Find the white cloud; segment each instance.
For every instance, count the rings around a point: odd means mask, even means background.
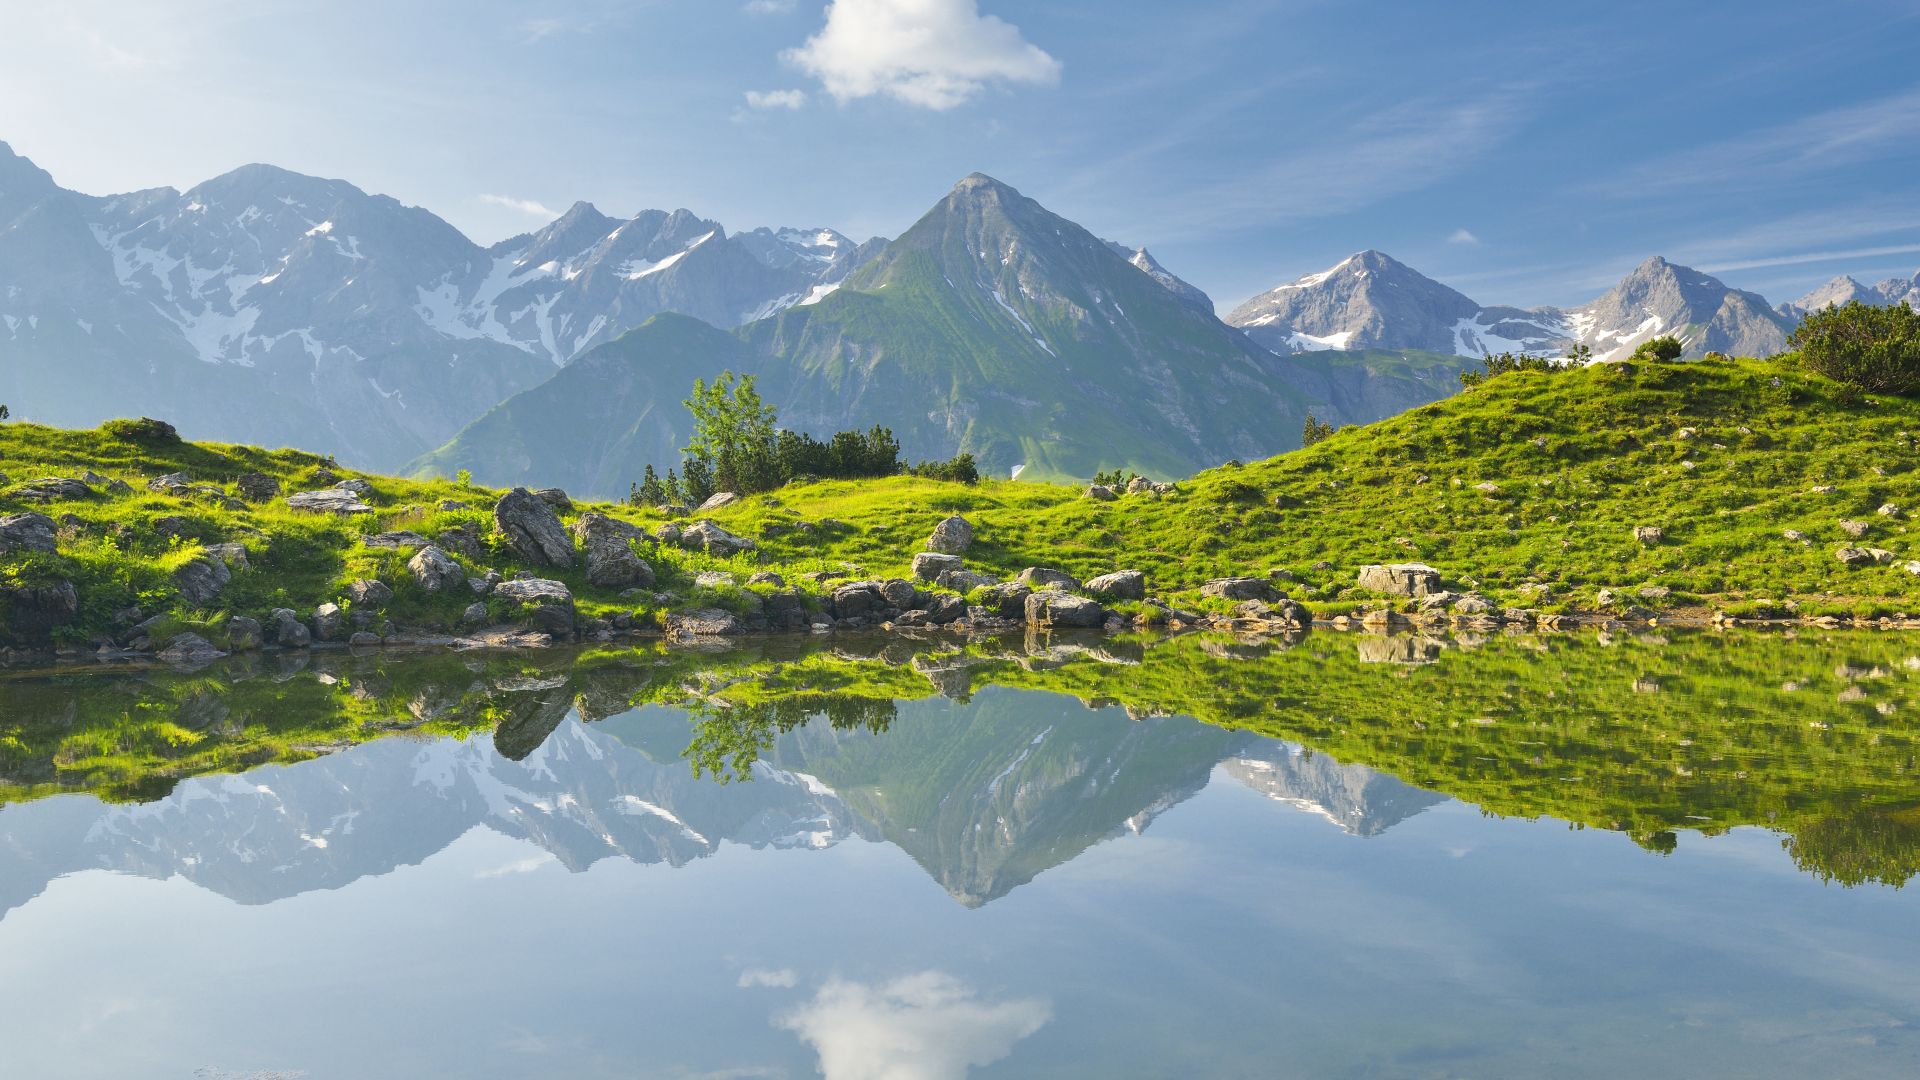
[[[913,105],[942,111],[961,105],[994,83],[1054,84],[1059,79],[1061,63],[1024,39],[1017,27],[979,11],[977,0],[830,0],[823,29],[798,48],[786,51],[782,58],[820,80],[827,92],[840,102],[882,95]]]
[[[807,99],[805,92],[797,89],[782,89],[762,92],[750,90],[745,92],[745,98],[749,106],[755,109],[774,109],[778,108],[797,110],[803,107]]]
[[[529,216],[548,218],[555,218],[559,216],[558,212],[535,200],[521,199],[502,195],[484,193],[478,196],[478,201],[490,205],[518,211]]]
[[[1447,237],[1448,243],[1459,245],[1476,246],[1482,242],[1473,232],[1465,228],[1458,228]]]
[[[743,988],[794,988],[798,981],[797,973],[790,969],[771,969],[749,968],[741,972],[737,985]]]
[[[931,971],[876,985],[833,979],[822,986],[812,1000],[777,1019],[778,1026],[794,1032],[817,1051],[824,1080],[963,1080],[969,1070],[1006,1058],[1017,1042],[1035,1033],[1052,1018],[1047,1002],[1030,999],[989,1002],[980,1000],[971,988],[951,976]]]

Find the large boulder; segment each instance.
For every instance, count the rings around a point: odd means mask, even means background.
[[[464,586],[467,580],[466,572],[454,559],[436,545],[429,545],[420,549],[408,563],[408,570],[419,584],[429,593],[438,593]]]
[[[999,584],[999,580],[992,575],[976,571],[963,569],[957,569],[943,572],[934,584],[963,594],[967,594],[978,588]]]
[[[392,601],[394,595],[390,587],[376,579],[362,579],[351,582],[347,588],[348,596],[353,606],[357,609],[379,610]]]
[[[556,488],[537,489],[532,492],[535,496],[559,513],[571,513],[574,509],[574,505],[569,495],[564,490]]]
[[[55,522],[45,515],[32,512],[0,516],[0,555],[19,551],[31,551],[51,554],[57,551],[57,527]]]
[[[536,566],[566,569],[572,567],[574,560],[573,547],[551,505],[540,496],[523,488],[515,488],[500,498],[495,509],[495,522],[508,547],[524,561]]]
[[[259,648],[263,641],[263,628],[258,621],[246,616],[235,615],[228,619],[225,629],[229,640],[229,647],[236,652],[253,650]]]
[[[645,531],[631,524],[596,513],[586,513],[575,522],[574,535],[584,550],[588,582],[596,587],[618,589],[634,587],[651,588],[657,579],[654,568],[637,554],[633,547],[634,542],[650,539]]]
[[[716,492],[701,503],[698,507],[694,508],[694,513],[703,513],[718,510],[739,501],[740,497],[736,492]]]
[[[303,648],[311,643],[311,632],[294,611],[282,608],[271,612],[263,629],[266,641],[284,648]]]
[[[0,586],[0,640],[22,645],[40,645],[48,643],[54,630],[71,624],[78,615],[79,601],[77,590],[72,582],[62,580],[44,584]]]
[[[1026,609],[1025,605],[1033,590],[1019,581],[991,584],[982,588],[976,598],[981,607],[994,615],[1004,618],[1023,618]]]
[[[954,514],[938,523],[926,543],[927,550],[935,553],[958,556],[966,553],[974,539],[974,531],[967,519]]]
[[[219,650],[202,636],[192,633],[183,633],[174,637],[157,655],[157,659],[170,664],[186,666],[203,665],[228,654]]]
[[[700,520],[681,530],[678,542],[680,546],[689,550],[698,550],[719,556],[728,557],[757,549],[757,544],[753,541],[733,534],[707,520]]]
[[[270,476],[256,472],[248,472],[240,475],[235,481],[235,485],[242,499],[254,503],[266,502],[278,497],[282,489],[280,481]]]
[[[217,599],[231,579],[231,572],[226,563],[214,555],[202,553],[180,567],[173,573],[173,580],[186,602],[198,606],[209,605]]]
[[[959,556],[929,551],[917,553],[912,558],[912,573],[916,579],[928,582],[937,582],[944,574],[962,569],[963,563]]]
[[[1146,581],[1144,573],[1136,570],[1123,570],[1092,578],[1082,584],[1086,592],[1116,600],[1144,600],[1146,596]]]
[[[835,617],[842,619],[868,617],[883,613],[889,605],[881,592],[881,582],[863,581],[839,586],[830,595],[830,607]]]
[[[1118,493],[1112,488],[1105,485],[1095,484],[1089,486],[1085,492],[1085,498],[1096,501],[1109,502],[1118,499]]]
[[[316,608],[312,622],[313,638],[318,641],[327,642],[339,640],[346,631],[347,618],[345,612],[337,604],[329,602],[320,605]]]
[[[1410,597],[1424,596],[1441,590],[1440,572],[1432,567],[1417,563],[1364,565],[1357,574],[1357,587],[1375,592]]]
[[[694,639],[731,636],[743,633],[746,629],[743,623],[732,613],[720,608],[701,608],[670,614],[665,621],[665,635],[670,640],[682,641]]]
[[[331,488],[321,490],[300,492],[286,498],[286,505],[293,509],[313,513],[330,513],[342,515],[354,515],[372,513],[374,508],[362,501],[356,493],[345,489]]]
[[[1199,589],[1200,595],[1233,601],[1245,601],[1250,600],[1271,601],[1279,599],[1279,594],[1268,579],[1252,578],[1225,578],[1208,581]]]
[[[1097,628],[1103,626],[1109,617],[1107,609],[1094,600],[1051,589],[1031,593],[1026,599],[1024,606],[1025,619],[1029,626],[1044,628]]]
[[[1024,569],[1016,576],[1015,581],[1031,590],[1054,588],[1071,591],[1080,589],[1080,582],[1075,577],[1061,570],[1039,567],[1029,567]]]
[[[536,626],[554,637],[570,637],[575,625],[575,605],[573,595],[564,583],[546,579],[528,578],[505,581],[495,586],[492,595],[521,605]]]

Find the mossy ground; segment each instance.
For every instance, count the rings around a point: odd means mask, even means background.
[[[1440,569],[1454,587],[1479,589],[1504,606],[1594,608],[1598,590],[1670,589],[1661,606],[1711,606],[1743,614],[1866,615],[1920,612],[1920,578],[1902,567],[1920,554],[1909,514],[1920,509],[1920,403],[1853,392],[1783,359],[1604,365],[1553,373],[1509,373],[1448,399],[1266,461],[1215,468],[1181,483],[1176,494],[1092,502],[1075,487],[993,480],[972,487],[913,478],[799,484],[713,512],[716,523],[760,542],[761,552],[729,560],[645,544],[670,601],[634,600],[589,587],[581,570],[552,574],[571,586],[587,616],[635,610],[644,621],[675,607],[740,606],[742,586],[700,591],[691,582],[700,570],[774,570],[793,582],[812,570],[901,577],[938,519],[959,512],[977,529],[969,565],[1007,576],[1028,565],[1058,566],[1083,578],[1123,567],[1146,571],[1152,593],[1199,607],[1190,591],[1211,578],[1287,569],[1301,580],[1288,589],[1326,615],[1378,600],[1351,587],[1357,567],[1374,562],[1424,561]],[[467,569],[524,570],[492,535],[493,490],[445,481],[397,479],[333,470],[372,482],[377,513],[349,519],[298,513],[278,501],[238,509],[146,491],[147,478],[179,470],[226,489],[245,470],[278,477],[289,492],[312,486],[322,460],[310,454],[232,446],[128,442],[107,433],[0,424],[0,467],[13,481],[0,490],[0,513],[40,509],[63,523],[61,554],[0,556],[0,585],[65,577],[79,584],[83,616],[63,637],[80,643],[108,628],[114,612],[131,607],[217,632],[224,615],[341,601],[350,581],[377,576],[397,593],[386,615],[403,626],[452,627],[471,597],[424,593],[404,570],[405,554],[360,544],[370,532],[475,527],[488,547]],[[170,574],[208,542],[242,541],[254,569],[237,574],[213,611],[182,602]],[[135,492],[40,504],[17,498],[21,481],[89,471],[128,480]],[[1833,555],[1842,544],[1886,548],[1891,564],[1847,569]],[[581,504],[653,528],[668,520],[660,511]],[[1631,534],[1641,524],[1663,528],[1663,542],[1642,545]],[[166,517],[185,519],[184,537],[170,538],[158,525]],[[1840,529],[1846,519],[1868,524],[1858,539]],[[1548,601],[1522,587],[1549,585]]]

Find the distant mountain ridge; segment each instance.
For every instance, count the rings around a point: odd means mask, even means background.
[[[1783,350],[1794,320],[1756,294],[1730,288],[1713,277],[1656,256],[1645,261],[1608,292],[1587,304],[1572,309],[1487,307],[1375,250],[1356,254],[1329,269],[1274,288],[1236,307],[1225,320],[1280,356],[1325,349],[1418,349],[1470,357],[1509,351],[1563,356],[1576,345],[1588,346],[1597,360],[1618,359],[1654,336],[1678,336],[1690,357],[1712,352],[1764,356]]]
[[[1838,276],[1796,300],[1780,305],[1780,313],[1796,318],[1812,311],[1857,301],[1876,306],[1887,306],[1902,302],[1920,311],[1920,270],[1911,279],[1887,278],[1870,287],[1849,276]]]

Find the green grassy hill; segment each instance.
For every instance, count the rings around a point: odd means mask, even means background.
[[[979,535],[968,564],[1007,576],[1028,565],[1057,566],[1084,577],[1122,567],[1146,571],[1152,592],[1184,604],[1206,579],[1287,569],[1300,579],[1287,589],[1325,613],[1380,600],[1352,588],[1358,566],[1419,559],[1440,569],[1454,588],[1479,588],[1500,605],[1593,609],[1603,588],[1620,604],[1806,614],[1920,613],[1920,577],[1903,567],[1920,556],[1910,515],[1920,504],[1920,403],[1858,395],[1783,360],[1600,365],[1559,373],[1508,373],[1454,397],[1265,461],[1205,471],[1166,496],[1134,495],[1097,503],[1070,487],[998,481],[969,486],[909,478],[813,483],[745,499],[710,516],[725,528],[760,541],[760,551],[728,560],[645,543],[667,599],[626,599],[588,584],[581,570],[560,573],[589,617],[636,611],[643,622],[674,608],[738,602],[742,588],[699,589],[692,580],[701,569],[774,570],[796,583],[805,572],[832,568],[857,576],[904,576],[935,522],[951,512],[966,514]],[[50,582],[74,582],[81,610],[58,640],[81,645],[123,626],[130,610],[214,632],[226,616],[343,601],[349,582],[378,577],[396,591],[385,617],[408,627],[453,627],[471,597],[419,591],[403,567],[408,553],[364,545],[367,534],[471,528],[481,547],[463,559],[467,572],[523,570],[492,532],[491,506],[499,491],[458,483],[369,477],[374,512],[349,519],[295,513],[278,500],[248,504],[233,498],[240,473],[257,470],[292,490],[320,486],[328,463],[308,453],[128,439],[105,430],[81,432],[0,424],[0,514],[44,512],[60,525],[59,553],[0,552],[0,627],[7,627],[7,598]],[[242,543],[249,562],[212,604],[189,604],[174,574],[211,544]],[[96,473],[85,495],[34,500],[31,481],[44,476],[83,478]],[[1886,550],[1891,561],[1849,569],[1834,556],[1843,544]],[[654,529],[666,520],[658,511],[585,504],[562,518],[593,508]],[[148,490],[148,478],[186,471],[195,489],[177,495]],[[1659,544],[1635,541],[1635,526],[1661,527]],[[1641,588],[1669,589],[1661,599],[1641,599]]]

